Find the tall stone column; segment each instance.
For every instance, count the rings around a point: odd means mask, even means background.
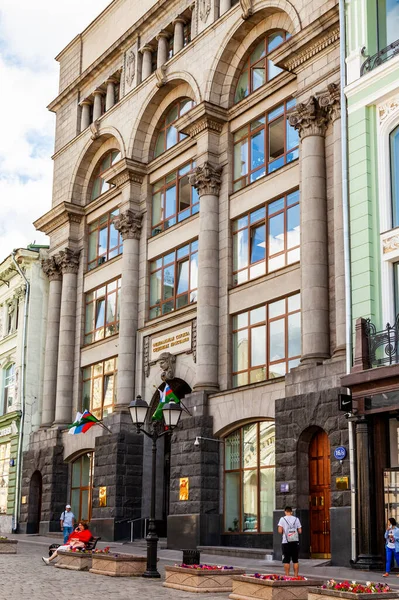
[[[334,354],[336,356],[345,356],[346,342],[346,321],[345,298],[345,271],[344,248],[343,217],[342,188],[342,165],[341,132],[340,89],[338,85],[334,84],[329,84],[327,93],[321,95],[319,99],[320,105],[325,107],[329,113],[333,124],[333,139],[334,167],[333,171],[334,191],[334,255],[335,287],[335,296],[336,340]]]
[[[174,24],[174,29],[173,50],[173,55],[177,54],[184,46],[184,33],[185,19],[179,17],[179,18],[175,19]]]
[[[126,407],[134,397],[135,385],[136,341],[138,318],[139,257],[139,242],[141,231],[142,214],[128,210],[114,218],[114,226],[121,233],[123,240],[122,275],[121,284],[119,330],[118,373],[117,392],[117,408]]]
[[[118,82],[115,78],[110,77],[106,82],[107,86],[105,105],[105,110],[108,111],[115,103],[115,87]]]
[[[92,103],[88,100],[83,100],[81,104],[81,127],[80,132],[84,131],[85,129],[89,127],[91,120],[91,107]]]
[[[289,116],[289,123],[299,131],[301,143],[301,263],[301,305],[302,327],[302,353],[301,364],[318,363],[330,356],[329,339],[328,247],[327,232],[325,141],[325,135],[328,119],[327,111],[320,106],[316,97],[311,97],[307,102],[298,104],[295,112]]]
[[[151,75],[152,71],[152,56],[153,48],[149,45],[145,45],[144,47],[140,49],[140,53],[141,52],[143,57],[142,60],[142,81],[143,81]]]
[[[166,32],[160,32],[156,38],[158,42],[157,55],[157,68],[159,68],[167,62],[168,58],[168,44],[169,34]]]
[[[228,11],[231,7],[231,0],[220,0],[220,15],[221,15]]]
[[[218,382],[219,314],[219,196],[221,181],[221,167],[215,166],[206,161],[203,165],[197,167],[190,177],[190,182],[198,191],[200,199],[198,270],[197,325],[197,349],[196,382],[193,390],[216,391],[219,386]]]
[[[97,89],[93,93],[94,97],[93,114],[93,122],[100,118],[102,114],[102,104],[103,94],[102,90]]]
[[[58,264],[63,276],[62,281],[59,335],[57,384],[56,397],[55,424],[66,424],[71,423],[74,367],[75,341],[76,319],[77,284],[77,276],[79,265],[79,257],[80,251],[75,251],[67,248],[58,254]]]
[[[48,427],[52,425],[55,417],[55,410],[57,379],[58,348],[59,340],[60,315],[61,301],[62,276],[57,263],[56,256],[42,261],[42,269],[49,279],[49,290],[45,349],[44,364],[43,387],[43,395],[41,419],[41,427]]]

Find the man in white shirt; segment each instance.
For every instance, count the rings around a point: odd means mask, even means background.
[[[282,560],[284,567],[285,575],[289,577],[291,559],[292,560],[294,572],[294,576],[298,576],[299,570],[298,553],[299,555],[299,536],[302,532],[302,527],[299,519],[292,514],[292,509],[289,505],[284,508],[285,516],[280,519],[278,525],[278,531],[282,536]]]
[[[69,536],[73,530],[75,517],[71,510],[71,505],[67,504],[64,511],[61,515],[60,520],[61,531],[63,531],[64,540],[64,544],[66,544],[68,540]]]

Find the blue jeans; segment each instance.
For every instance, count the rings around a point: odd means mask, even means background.
[[[388,548],[386,545],[386,572],[390,574],[391,568],[391,563],[392,565],[393,556],[395,559],[397,564],[399,565],[399,552],[397,552],[392,548]]]
[[[69,526],[64,526],[63,528],[64,544],[66,544],[68,540],[69,536],[72,532],[73,531],[73,527],[72,526],[68,527]]]

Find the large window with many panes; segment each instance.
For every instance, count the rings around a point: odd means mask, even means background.
[[[113,222],[114,217],[119,214],[119,210],[115,209],[92,222],[88,226],[88,270],[91,270],[99,266],[121,254],[123,250],[123,244],[122,237],[119,232],[115,229]]]
[[[113,412],[116,399],[117,375],[117,358],[115,357],[91,365],[84,368],[83,369],[82,410],[88,410],[100,420]]]
[[[275,107],[235,132],[233,136],[234,142],[234,192],[271,173],[298,158],[299,154],[299,141],[298,132],[288,123],[288,112],[295,107],[295,99],[290,99]]]
[[[225,440],[224,507],[224,529],[226,533],[264,533],[273,531],[273,513],[275,506],[275,426],[273,421],[265,421],[246,425],[229,435]]]
[[[150,310],[149,315],[150,319],[166,314],[181,308],[197,301],[198,261],[198,239],[176,249],[150,262]]]
[[[299,364],[301,347],[300,293],[298,293],[238,314],[233,317],[233,386],[236,387],[283,376],[292,368]]]
[[[178,132],[175,126],[175,122],[195,105],[194,101],[189,98],[183,98],[172,105],[161,120],[159,125],[155,148],[155,158],[188,136]]]
[[[121,279],[119,278],[95,289],[89,292],[85,295],[85,344],[89,344],[116,334],[119,330],[119,303],[121,283]]]
[[[170,173],[157,182],[153,185],[152,208],[152,234],[153,236],[188,218],[199,211],[199,196],[197,190],[189,182],[189,175],[195,167],[195,162],[190,162],[179,169]]]
[[[235,103],[240,101],[282,72],[282,70],[278,67],[268,58],[268,54],[274,50],[289,38],[290,34],[283,30],[278,30],[268,33],[265,37],[258,41],[246,60],[240,75],[235,94]]]
[[[10,442],[0,444],[0,514],[6,514],[7,510],[8,491],[9,481],[10,450],[11,446]]]
[[[233,221],[233,279],[234,285],[238,285],[286,266],[300,260],[300,232],[299,191],[296,190],[267,203],[261,207]]]
[[[96,169],[94,173],[92,184],[91,193],[91,200],[95,199],[107,191],[112,187],[111,184],[107,183],[103,176],[103,172],[104,173],[113,165],[120,160],[121,156],[119,150],[111,150],[104,155]]]
[[[82,520],[91,520],[92,504],[93,478],[94,460],[94,452],[89,452],[82,455],[72,463],[71,497],[70,501],[75,517],[75,524]]]

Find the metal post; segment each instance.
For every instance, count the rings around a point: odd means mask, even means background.
[[[158,432],[155,422],[153,425],[153,430],[151,435],[152,443],[152,471],[151,494],[150,517],[149,522],[148,533],[146,538],[147,544],[147,566],[145,571],[142,576],[146,578],[160,578],[160,574],[157,569],[157,550],[158,538],[155,525],[156,489],[156,461]]]

